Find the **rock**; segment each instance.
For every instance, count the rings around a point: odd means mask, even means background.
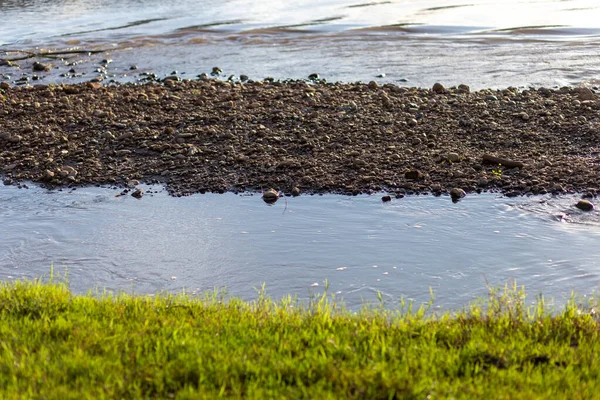
[[[594,204],[592,203],[588,200],[582,199],[581,201],[580,199],[576,205],[577,208],[583,211],[592,211],[594,208]]]
[[[33,71],[37,71],[39,72],[43,71],[47,72],[50,71],[50,67],[51,66],[35,61],[32,67]]]
[[[590,88],[584,87],[573,88],[573,92],[577,94],[579,100],[581,101],[592,100],[596,99],[596,95],[595,94]]]
[[[450,195],[453,201],[455,202],[462,198],[463,198],[466,196],[466,192],[462,189],[458,188],[454,188],[450,191]]]
[[[528,121],[530,118],[529,114],[528,114],[525,112],[521,112],[517,115],[524,121]]]
[[[382,202],[390,202],[391,200],[391,196],[387,195],[386,195],[381,198]]]
[[[292,190],[292,196],[296,197],[300,195],[300,189],[298,187],[294,187]]]
[[[405,173],[405,178],[408,179],[416,180],[418,179],[422,179],[424,176],[422,172],[418,170],[410,170]]]
[[[48,181],[53,179],[55,177],[55,173],[54,172],[49,170],[45,170],[44,174],[43,175],[43,179]]]
[[[484,164],[500,165],[504,166],[508,168],[522,168],[525,166],[523,162],[505,159],[505,158],[496,157],[492,155],[488,154],[484,154],[482,160]]]
[[[435,83],[432,88],[432,91],[439,94],[444,93],[446,90],[444,86],[440,83]]]
[[[494,95],[488,95],[487,97],[486,95],[486,100],[489,101],[498,101],[498,98]]]
[[[270,204],[274,203],[278,200],[279,196],[278,192],[274,189],[270,189],[264,192],[263,193],[262,198],[264,202]]]
[[[10,84],[6,82],[1,82],[0,85],[0,89],[5,90],[11,89],[10,88]]]
[[[213,76],[217,76],[221,74],[223,72],[221,68],[217,67],[213,67],[212,70],[211,75]]]
[[[442,156],[442,160],[445,161],[451,162],[452,163],[457,162],[461,159],[460,158],[459,154],[455,153],[447,153]]]
[[[142,189],[138,188],[135,188],[137,189],[131,193],[131,196],[138,199],[141,199],[143,195],[143,193]]]
[[[460,84],[457,89],[458,89],[458,92],[468,94],[466,93],[470,93],[470,87],[468,85],[464,84]]]
[[[368,84],[369,89],[370,89],[374,90],[378,88],[380,86],[374,81],[370,81]]]
[[[317,73],[313,73],[308,76],[309,81],[310,80],[318,80],[319,78],[319,74]]]
[[[249,80],[249,77],[247,75],[243,74],[241,74],[239,78],[241,82],[245,82]]]
[[[76,171],[73,167],[69,166],[63,166],[58,172],[61,178],[74,178],[78,175],[78,171]]]

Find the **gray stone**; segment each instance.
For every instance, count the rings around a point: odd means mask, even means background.
[[[594,204],[592,203],[588,200],[582,199],[581,201],[580,199],[576,205],[577,208],[584,211],[592,211],[594,208]]]

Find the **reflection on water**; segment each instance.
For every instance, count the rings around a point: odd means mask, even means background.
[[[200,195],[183,198],[170,198],[163,192],[138,200],[130,196],[115,197],[116,190],[93,188],[50,193],[36,188],[24,190],[13,187],[0,187],[0,214],[2,237],[0,244],[0,279],[35,277],[48,273],[52,264],[58,269],[68,268],[72,290],[83,292],[94,287],[148,293],[165,290],[196,292],[224,286],[233,295],[248,299],[256,297],[255,289],[265,282],[268,291],[274,298],[291,293],[305,298],[310,291],[321,290],[326,279],[330,282],[330,289],[354,308],[363,300],[374,301],[379,290],[391,307],[403,297],[425,303],[429,298],[429,287],[436,293],[436,304],[452,308],[462,306],[474,298],[486,294],[485,282],[499,286],[514,278],[532,294],[541,292],[561,303],[574,290],[583,294],[594,292],[600,282],[600,269],[598,265],[600,229],[597,212],[586,214],[573,208],[574,198],[501,198],[493,194],[470,196],[455,205],[446,197],[414,196],[383,204],[378,196],[302,196],[266,206],[258,196]],[[567,214],[570,218],[556,219],[557,214]]]
[[[0,58],[10,59],[24,54],[9,51],[45,48],[62,49],[75,47],[87,50],[105,50],[99,59],[86,57],[50,59],[54,68],[50,72],[36,77],[36,83],[75,83],[92,79],[101,73],[103,79],[124,82],[138,82],[141,72],[156,73],[162,78],[174,71],[185,72],[181,78],[193,78],[217,65],[225,71],[223,78],[245,74],[252,78],[301,79],[315,72],[330,81],[368,81],[377,78],[382,83],[427,87],[439,80],[448,86],[466,83],[475,89],[530,86],[597,85],[599,78],[596,60],[597,48],[600,41],[600,6],[596,0],[553,1],[495,0],[454,1],[436,0],[421,1],[409,0],[363,2],[302,0],[297,2],[233,0],[196,2],[185,0],[176,3],[153,0],[0,1]],[[24,70],[0,67],[0,80],[30,79],[30,65],[23,61]],[[97,61],[110,56],[115,62],[105,71],[97,71]],[[130,71],[132,64],[140,67],[135,74]]]

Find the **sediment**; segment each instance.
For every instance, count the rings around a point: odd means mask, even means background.
[[[298,187],[302,192],[356,194],[376,191],[443,194],[457,187],[469,192],[486,190],[501,191],[509,195],[595,191],[600,185],[600,98],[589,88],[483,90],[471,93],[466,85],[448,89],[438,84],[431,89],[406,88],[392,85],[309,82],[228,82],[211,79],[183,82],[171,78],[163,83],[104,85],[98,83],[64,86],[11,87],[4,83],[0,91],[0,170],[6,184],[33,181],[48,187],[107,184],[136,186],[137,182],[164,183],[172,195],[185,195],[194,193],[275,189],[287,193]]]

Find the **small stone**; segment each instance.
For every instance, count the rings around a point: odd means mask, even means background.
[[[413,138],[415,139],[412,139],[411,143],[413,146],[417,146],[421,144],[422,142],[422,140],[418,138]]]
[[[595,94],[590,88],[584,87],[581,87],[573,89],[574,93],[576,93],[580,101],[592,100],[596,99],[596,95]]]
[[[577,208],[583,211],[592,211],[594,208],[594,204],[592,203],[588,200],[582,199],[581,201],[580,199],[576,205]]]
[[[448,153],[444,155],[442,157],[444,161],[447,161],[452,163],[457,162],[460,160],[460,157],[458,153]]]
[[[391,200],[391,196],[387,195],[386,195],[381,198],[382,202],[390,202]]]
[[[423,178],[423,174],[421,171],[417,170],[410,170],[405,173],[405,178],[408,179],[412,179],[414,180]]]
[[[6,82],[1,82],[0,85],[0,89],[5,90],[11,89],[10,88],[10,84]]]
[[[128,68],[131,70],[137,70],[138,68],[138,66],[136,65],[132,65]]]
[[[380,86],[374,81],[370,81],[368,84],[368,88],[374,90],[378,88]]]
[[[171,75],[166,77],[162,80],[165,82],[170,81],[174,82],[178,82],[182,80],[181,79],[179,76],[173,75]]]
[[[458,188],[454,188],[450,191],[450,195],[453,201],[455,202],[462,198],[463,198],[466,196],[466,192],[462,189]]]
[[[487,97],[486,95],[486,100],[489,101],[498,101],[498,98],[494,95],[488,95]]]
[[[308,76],[309,81],[310,80],[318,80],[319,78],[319,74],[317,73],[313,73]]]
[[[444,93],[446,90],[444,86],[440,83],[435,83],[432,88],[432,91],[439,94]]]
[[[241,74],[240,77],[239,76],[241,82],[245,82],[249,80],[249,77],[247,75],[243,74]]]
[[[416,126],[418,123],[419,122],[415,119],[413,118],[408,120],[408,125],[411,126]]]
[[[54,172],[49,170],[45,170],[43,178],[45,180],[52,180],[54,178],[55,174]]]
[[[526,112],[520,112],[518,115],[522,120],[527,121],[531,118],[530,117]]]
[[[138,188],[136,188],[136,190],[131,193],[131,196],[135,198],[141,199],[143,195],[143,193],[142,189]]]
[[[468,85],[464,84],[460,84],[457,88],[460,93],[470,93],[470,87]]]
[[[270,189],[264,192],[263,193],[262,198],[264,202],[270,204],[274,203],[278,200],[279,196],[278,192],[274,189]]]
[[[298,187],[294,187],[292,190],[292,196],[296,197],[300,195],[300,189]]]
[[[211,75],[213,76],[217,76],[221,74],[223,72],[221,68],[217,67],[213,67],[212,70]]]
[[[381,73],[376,76],[378,78],[383,78],[387,75],[385,73]]]
[[[39,72],[46,71],[46,72],[50,70],[50,66],[36,61],[33,65],[32,67],[33,71],[37,71]]]

